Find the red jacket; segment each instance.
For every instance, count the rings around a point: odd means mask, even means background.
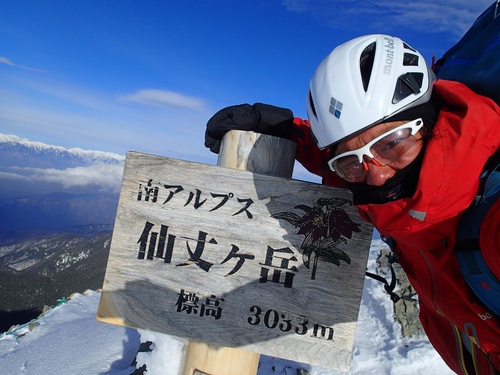
[[[500,108],[491,100],[475,94],[465,86],[456,82],[438,80],[434,87],[434,97],[443,105],[426,148],[417,189],[412,198],[407,198],[384,204],[357,205],[361,215],[376,226],[381,235],[394,238],[399,261],[419,296],[421,321],[430,341],[449,366],[458,374],[474,374],[469,370],[474,367],[479,374],[493,374],[492,364],[500,372],[500,321],[481,304],[469,289],[460,273],[454,250],[456,227],[462,213],[472,201],[478,188],[479,177],[486,161],[500,145]],[[298,144],[297,160],[312,172],[322,176],[325,184],[343,186],[342,181],[327,168],[326,162],[329,158],[328,151],[319,150],[310,134],[308,121],[295,119],[295,133],[293,138]],[[495,275],[500,279],[500,200],[489,212],[482,225],[480,243],[487,244],[484,256]],[[473,347],[472,359],[463,350],[462,344]]]

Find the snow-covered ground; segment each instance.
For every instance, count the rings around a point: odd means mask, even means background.
[[[90,291],[84,295],[76,294],[68,301],[52,309],[38,319],[0,336],[0,373],[18,375],[74,374],[85,375],[128,375],[146,363],[148,375],[177,375],[180,369],[185,340],[162,334],[120,327],[97,322],[95,317],[100,296],[100,292]],[[425,337],[407,339],[402,337],[398,324],[394,323],[392,302],[385,292],[381,284],[372,279],[366,279],[362,299],[351,367],[350,374],[444,375],[453,374],[436,353]],[[297,363],[261,355],[258,375],[276,374],[285,375],[297,375],[297,369],[305,369],[313,375],[339,375],[345,373],[306,364]],[[367,269],[374,273],[376,256],[384,245],[381,240],[373,240]],[[136,365],[132,365],[141,342],[153,341],[154,351],[138,353]]]

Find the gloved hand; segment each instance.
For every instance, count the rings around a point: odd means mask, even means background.
[[[245,104],[227,107],[219,111],[208,121],[205,136],[205,146],[215,153],[219,153],[221,140],[227,131],[234,130],[253,131],[264,134],[276,136],[287,139],[293,124],[293,114],[291,110],[261,103],[257,103],[253,105]]]

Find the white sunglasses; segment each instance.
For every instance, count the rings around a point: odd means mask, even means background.
[[[403,124],[380,135],[362,147],[358,149],[346,152],[338,155],[328,161],[328,167],[346,181],[353,182],[361,182],[366,175],[366,169],[363,158],[365,155],[372,159],[377,166],[386,166],[398,160],[416,144],[417,139],[415,135],[424,125],[423,120],[419,118],[410,122]]]

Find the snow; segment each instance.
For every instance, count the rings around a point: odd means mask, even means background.
[[[163,334],[111,325],[95,321],[95,317],[100,296],[100,291],[89,291],[84,294],[75,294],[68,301],[57,306],[32,322],[20,326],[0,336],[0,353],[1,373],[10,374],[42,375],[60,373],[90,375],[128,375],[145,364],[147,368],[146,375],[177,375],[183,366],[181,361],[186,340]],[[397,323],[393,319],[392,303],[381,284],[367,277],[363,291],[350,374],[445,375],[454,374],[444,363],[425,337],[404,338]],[[345,373],[310,365],[293,362],[261,355],[258,375],[278,374],[283,375],[296,375],[298,369],[305,369],[312,375],[340,375]],[[367,269],[374,273],[376,257],[384,244],[379,240],[373,240]],[[138,353],[140,344],[149,341],[153,342],[152,351]],[[132,365],[136,357],[137,364]]]
[[[69,267],[73,264],[84,259],[88,258],[90,253],[90,250],[86,250],[88,251],[83,251],[76,255],[72,255],[67,253],[61,254],[60,259],[61,260],[56,261],[55,265],[60,270],[62,270]]]

